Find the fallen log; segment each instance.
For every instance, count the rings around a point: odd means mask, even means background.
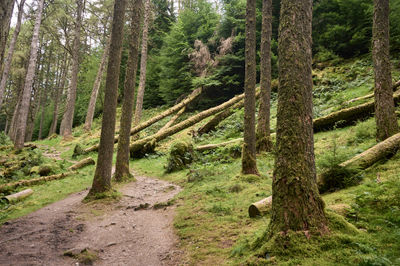
[[[131,158],[139,158],[143,157],[147,154],[153,152],[158,142],[197,123],[208,117],[213,115],[232,106],[244,98],[244,94],[242,94],[237,96],[222,104],[199,113],[163,131],[139,140],[134,142],[130,146],[130,150]]]
[[[198,135],[202,135],[208,133],[212,131],[224,120],[233,114],[234,114],[237,109],[239,109],[243,108],[244,104],[244,100],[242,100],[230,108],[224,111],[223,111],[216,115],[209,121],[198,129],[197,132]],[[258,98],[260,94],[260,91],[256,91],[256,98]]]
[[[270,211],[272,204],[272,196],[270,196],[268,197],[263,199],[250,205],[249,210],[248,208],[249,216],[249,217],[253,218],[267,213]]]
[[[73,171],[77,170],[84,167],[88,165],[94,165],[95,163],[95,161],[90,157],[88,157],[69,167],[68,170]]]
[[[379,143],[369,149],[358,155],[340,164],[340,166],[344,167],[348,167],[361,170],[365,169],[371,166],[382,159],[388,158],[396,154],[400,147],[400,132],[399,134],[394,135]]]
[[[17,193],[6,196],[2,199],[4,199],[8,202],[6,203],[14,203],[20,201],[24,199],[34,193],[32,189],[27,189],[22,191],[21,191]]]
[[[331,129],[335,127],[342,127],[347,126],[353,124],[359,120],[364,120],[370,117],[374,112],[375,107],[374,106],[374,102],[373,100],[366,103],[356,106],[340,110],[332,113],[326,116],[318,118],[314,120],[314,131],[315,133],[320,131],[327,130]],[[400,102],[400,92],[396,92],[393,96],[396,107]]]
[[[239,142],[243,142],[243,138],[240,138],[232,140],[226,142],[215,144],[209,144],[195,147],[196,152],[197,151],[201,151],[212,150],[217,148],[226,146],[233,143]]]
[[[183,107],[180,111],[167,122],[157,133],[159,133],[163,131],[172,126],[179,117],[185,112],[186,108],[187,107]]]
[[[18,187],[25,186],[30,186],[35,185],[42,182],[47,182],[47,181],[63,179],[64,178],[75,173],[76,172],[68,172],[66,173],[65,173],[54,175],[43,177],[27,180],[21,180],[17,182],[0,185],[0,193],[12,190]]]
[[[134,135],[145,129],[150,126],[164,118],[180,110],[198,97],[202,92],[202,88],[197,88],[199,89],[194,90],[188,97],[179,103],[170,108],[166,110],[160,114],[136,126],[131,129],[130,135]],[[99,144],[97,144],[92,146],[85,149],[84,150],[85,153],[93,152],[98,150],[99,146]],[[118,142],[119,138],[117,135],[114,139],[114,143]]]
[[[346,102],[346,104],[348,104],[358,101],[372,98],[373,96],[374,98],[374,94],[372,93],[364,96],[363,96],[352,99]],[[399,86],[400,88],[400,80],[395,83],[394,83],[392,87],[393,91],[395,91]]]

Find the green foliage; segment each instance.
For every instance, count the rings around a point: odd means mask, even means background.
[[[362,179],[362,175],[357,174],[357,169],[353,169],[348,167],[344,167],[340,165],[340,164],[348,159],[348,155],[343,150],[338,147],[337,140],[337,135],[334,135],[332,141],[331,150],[327,152],[322,156],[321,156],[317,162],[318,168],[320,169],[320,173],[318,177],[318,184],[319,190],[322,194],[328,191],[334,191],[338,189],[342,189],[350,186],[357,185]]]
[[[0,146],[12,145],[12,143],[10,139],[4,132],[0,132]]]
[[[374,120],[369,120],[362,122],[358,122],[356,126],[354,128],[355,133],[354,138],[349,140],[348,143],[351,144],[357,144],[365,142],[366,140],[370,140],[375,138],[376,132],[376,124]]]

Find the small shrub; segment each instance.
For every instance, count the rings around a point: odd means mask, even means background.
[[[354,129],[355,133],[354,138],[349,140],[348,143],[351,144],[357,144],[365,142],[366,140],[373,139],[375,136],[376,130],[376,126],[373,120],[369,120],[369,121],[362,122],[358,122]]]
[[[11,145],[12,143],[10,139],[4,132],[0,132],[0,146]]]
[[[84,150],[80,144],[76,144],[76,147],[75,145],[73,153],[72,158],[75,158],[79,156],[84,154],[85,153]]]
[[[318,162],[318,166],[321,172],[318,178],[318,186],[321,193],[329,191],[333,191],[351,186],[357,184],[361,181],[362,177],[361,175],[356,175],[357,169],[350,168],[341,166],[340,164],[348,159],[348,156],[343,152],[338,149],[337,140],[337,135],[334,135],[332,142],[332,149],[320,158]]]
[[[188,175],[187,173],[187,178],[188,182],[195,182],[203,180],[205,177],[209,176],[213,176],[214,174],[209,170],[205,168],[201,169],[190,169]]]

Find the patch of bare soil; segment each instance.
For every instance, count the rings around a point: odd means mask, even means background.
[[[97,265],[175,265],[179,264],[181,253],[177,247],[177,239],[174,233],[172,225],[175,207],[168,202],[180,191],[179,187],[163,181],[137,176],[137,182],[129,183],[119,190],[124,194],[121,200],[114,202],[101,203],[101,202],[85,204],[82,200],[88,191],[77,193],[26,216],[5,224],[0,229],[0,265],[79,265],[78,258],[83,250],[88,250],[98,258],[92,264]],[[64,256],[67,251],[72,257]]]

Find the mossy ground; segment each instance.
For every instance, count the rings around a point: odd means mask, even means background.
[[[329,215],[331,233],[323,236],[312,236],[309,241],[302,233],[292,233],[289,237],[293,242],[289,248],[272,250],[271,242],[261,239],[268,227],[269,215],[253,219],[249,218],[247,211],[250,204],[271,195],[271,185],[274,155],[270,153],[264,153],[258,156],[257,161],[260,177],[241,176],[240,145],[234,145],[200,154],[188,169],[166,174],[167,154],[171,144],[177,139],[191,141],[196,145],[222,142],[241,137],[243,129],[243,110],[238,110],[235,114],[221,124],[215,132],[191,139],[191,131],[198,127],[187,129],[160,143],[156,154],[151,154],[142,159],[131,162],[132,168],[142,174],[170,181],[180,185],[184,188],[174,201],[177,213],[174,224],[177,233],[181,241],[181,246],[185,251],[185,261],[191,265],[241,265],[245,264],[314,265],[400,265],[400,170],[400,155],[398,154],[389,160],[381,162],[360,173],[363,177],[360,184],[323,195]],[[355,61],[349,61],[340,66],[333,66],[320,71],[314,71],[315,90],[314,88],[315,116],[320,116],[347,106],[345,101],[370,93],[373,81],[371,65],[368,58]],[[332,157],[334,146],[336,160],[346,160],[376,144],[375,135],[375,122],[372,118],[354,126],[315,134],[315,150],[318,172],[322,171]],[[60,180],[48,182],[34,187],[34,194],[22,202],[12,205],[0,205],[0,224],[8,220],[24,215],[90,186],[92,181],[95,166],[87,166],[76,175]],[[97,143],[99,137],[100,119],[94,121],[93,133],[85,133],[81,126],[74,130],[74,140],[65,142],[59,137],[37,142],[59,150],[64,164],[69,166],[74,147],[78,143],[84,148]],[[157,132],[169,118],[165,118],[140,134],[146,135]],[[274,131],[276,120],[276,94],[272,95],[272,133]],[[143,120],[150,118],[165,108],[155,108],[144,112]],[[393,76],[396,81],[400,78],[399,69],[394,69]],[[283,244],[286,239],[282,238],[274,240]],[[96,159],[97,154],[93,153],[89,155]],[[185,119],[191,114],[185,114],[181,119]],[[84,155],[73,160],[83,159]]]

